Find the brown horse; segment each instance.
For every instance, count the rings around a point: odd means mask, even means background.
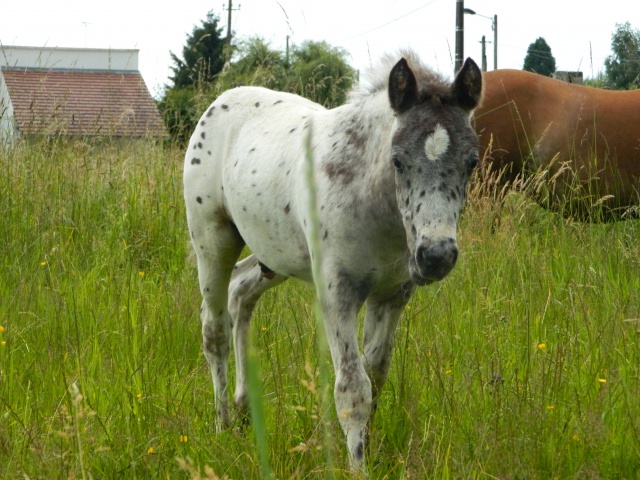
[[[537,200],[568,215],[589,219],[596,204],[602,206],[598,210],[607,220],[637,216],[640,194],[640,90],[628,91],[614,91],[586,87],[519,70],[498,70],[484,74],[484,100],[475,113],[475,128],[480,137],[481,147],[486,153],[493,171],[504,170],[503,178],[511,182],[520,174],[541,171],[545,172],[545,195]]]

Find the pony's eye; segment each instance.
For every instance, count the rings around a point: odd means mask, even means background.
[[[395,168],[398,172],[399,173],[403,173],[404,171],[404,167],[402,163],[398,158],[394,156],[392,159],[392,162]]]
[[[468,169],[469,173],[473,172],[474,169],[478,166],[479,162],[478,156],[476,155],[470,157],[467,161],[468,165]]]

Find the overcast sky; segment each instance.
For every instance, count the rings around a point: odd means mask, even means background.
[[[272,47],[284,49],[287,34],[298,44],[308,39],[325,40],[332,45],[342,47],[350,54],[349,62],[362,71],[384,53],[408,46],[416,50],[429,65],[445,74],[452,74],[455,54],[455,0],[233,0],[232,28],[237,39],[258,35],[271,42]],[[188,33],[205,18],[210,9],[219,15],[226,36],[227,15],[224,1],[184,0],[180,2],[151,2],[147,0],[116,0],[96,2],[89,0],[23,0],[3,3],[0,18],[0,43],[7,45],[106,48],[139,48],[139,68],[152,94],[158,96],[170,73],[170,51],[180,54]],[[640,10],[637,0],[586,1],[582,0],[538,0],[531,2],[508,0],[465,0],[465,6],[486,17],[498,16],[498,67],[521,69],[529,44],[542,36],[550,46],[559,70],[580,70],[589,78],[604,70],[604,59],[610,54],[611,36],[618,23],[630,22],[633,28],[640,29]],[[479,16],[464,15],[464,57],[471,56],[480,64],[482,35],[493,42],[492,20]],[[493,68],[493,44],[486,44],[489,69]]]

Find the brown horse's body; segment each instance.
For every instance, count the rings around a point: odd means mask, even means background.
[[[475,125],[482,146],[487,152],[494,170],[505,168],[505,179],[512,180],[521,172],[549,168],[549,190],[553,206],[572,204],[582,208],[591,206],[600,199],[608,214],[619,215],[640,203],[640,91],[614,91],[585,87],[518,70],[499,70],[484,74],[485,85],[484,100],[475,113]]]

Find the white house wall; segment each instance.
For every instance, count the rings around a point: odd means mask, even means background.
[[[18,135],[17,125],[15,121],[13,107],[5,81],[0,69],[0,147],[10,145],[14,142]]]
[[[138,49],[120,49],[116,50],[108,49],[63,48],[49,47],[38,47],[8,46],[0,46],[0,66],[6,66],[10,68],[27,68],[50,69],[77,70],[138,71]]]

